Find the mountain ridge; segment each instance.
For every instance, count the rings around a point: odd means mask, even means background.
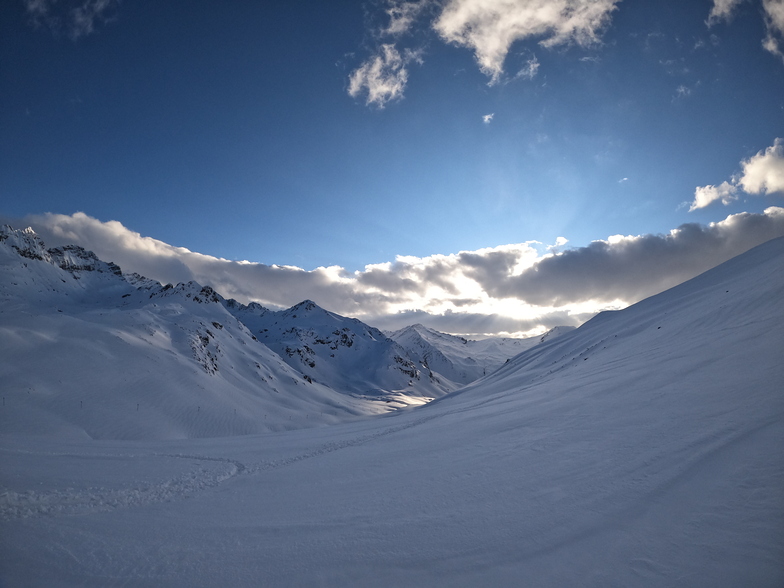
[[[22,230],[0,227],[0,295],[5,311],[0,314],[0,328],[8,335],[0,349],[13,359],[2,367],[8,390],[25,391],[24,401],[49,414],[43,421],[96,437],[132,434],[133,412],[157,408],[158,412],[138,434],[157,436],[216,436],[267,431],[330,423],[422,404],[453,391],[462,385],[410,356],[408,351],[376,328],[325,310],[309,299],[280,312],[223,298],[213,288],[193,282],[162,285],[137,274],[123,274],[120,267],[74,245],[48,249],[31,229]],[[9,341],[46,340],[45,353],[25,353],[31,344],[13,346]],[[69,409],[75,401],[107,405],[95,414]],[[31,421],[12,425],[14,429],[37,428]],[[38,393],[45,390],[57,400],[51,403]],[[118,387],[110,383],[117,377],[124,383]],[[200,415],[197,423],[189,414],[194,410]],[[23,367],[34,376],[25,377]]]

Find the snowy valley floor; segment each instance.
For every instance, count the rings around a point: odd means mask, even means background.
[[[602,314],[577,330],[525,352],[491,376],[422,407],[350,423],[259,435],[160,441],[120,441],[0,434],[0,586],[529,586],[784,586],[784,317],[784,241],[778,239],[682,285],[622,311]]]

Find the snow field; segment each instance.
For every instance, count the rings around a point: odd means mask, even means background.
[[[763,245],[680,286],[621,311],[601,314],[580,328],[522,353],[495,373],[420,408],[324,427],[217,438],[156,438],[114,441],[40,430],[33,422],[10,432],[11,418],[0,422],[0,485],[0,582],[12,586],[534,586],[715,587],[784,585],[784,430],[784,311],[784,238]]]

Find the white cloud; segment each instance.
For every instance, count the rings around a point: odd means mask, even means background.
[[[361,94],[366,93],[366,105],[374,105],[383,108],[388,102],[402,97],[408,78],[407,65],[413,61],[421,63],[421,58],[418,52],[407,50],[401,55],[393,44],[382,44],[377,54],[366,61],[356,70],[352,73],[349,79],[349,94],[355,98]]]
[[[482,119],[485,124],[489,124],[493,119],[494,117],[494,113],[490,113],[482,116]]]
[[[102,22],[106,22],[107,18],[106,15],[108,10],[115,5],[115,0],[86,0],[82,5],[73,9],[71,13],[71,24],[70,35],[75,40],[83,36],[91,34],[95,29],[96,21]]]
[[[689,211],[703,208],[719,200],[726,205],[737,199],[739,190],[751,195],[766,195],[778,193],[784,193],[784,141],[780,138],[776,138],[772,146],[741,162],[742,172],[717,186],[710,185],[702,187],[698,187],[695,191],[695,198],[690,207]]]
[[[556,242],[552,245],[547,246],[547,250],[552,253],[560,253],[569,241],[569,240],[564,237],[560,236],[556,238]]]
[[[784,35],[784,0],[763,0],[763,9],[765,13],[766,32],[766,36],[763,40],[763,47],[770,52],[784,60],[784,53],[781,47],[781,39]]]
[[[47,16],[51,5],[56,0],[25,0],[24,3],[28,13],[34,18],[38,18]]]
[[[432,26],[444,41],[469,48],[474,52],[481,71],[491,78],[491,84],[498,82],[504,70],[504,62],[513,43],[530,38],[539,39],[540,46],[549,47],[572,43],[586,46],[597,43],[601,32],[607,24],[618,0],[448,0]]]
[[[680,99],[688,97],[692,92],[692,90],[684,85],[681,85],[676,88],[676,93],[675,98]]]
[[[46,25],[56,34],[64,28],[69,37],[75,41],[94,32],[98,24],[104,24],[113,20],[113,9],[117,7],[119,0],[24,0],[24,4],[34,26]]]
[[[738,188],[733,184],[726,181],[717,186],[711,185],[696,188],[695,193],[695,198],[689,209],[689,212],[706,207],[714,202],[719,201],[726,205],[737,199]]]
[[[82,213],[70,215],[50,214],[28,217],[20,221],[5,219],[14,226],[32,226],[50,246],[73,243],[94,251],[100,258],[119,264],[126,272],[134,271],[164,283],[192,280],[211,286],[225,296],[247,302],[252,300],[271,307],[288,307],[308,297],[333,312],[358,318],[381,328],[400,328],[417,321],[443,331],[466,335],[519,334],[563,324],[579,324],[600,310],[622,307],[688,279],[768,239],[784,235],[784,208],[770,207],[762,214],[738,213],[712,225],[685,224],[665,235],[615,236],[577,248],[564,249],[567,242],[562,236],[551,246],[528,242],[428,257],[398,256],[394,261],[366,266],[363,271],[349,272],[340,267],[321,267],[308,271],[295,267],[232,261],[190,251],[131,231],[116,221],[103,222]]]
[[[432,30],[445,42],[469,48],[473,51],[481,71],[490,77],[491,86],[499,81],[504,71],[504,62],[511,47],[516,42],[535,38],[543,48],[571,44],[586,46],[598,43],[602,32],[609,22],[618,0],[387,0],[385,11],[390,23],[373,31],[373,36],[387,42],[380,42],[373,56],[364,62],[349,77],[349,93],[353,98],[367,91],[367,104],[382,107],[389,101],[402,98],[408,79],[407,65],[413,60],[421,64],[422,49],[399,50],[396,43],[403,34],[410,33],[423,14],[438,13],[431,25]],[[532,56],[514,77],[531,79],[537,75],[540,65],[536,56]]]
[[[713,5],[709,14],[707,22],[708,26],[711,26],[723,20],[730,21],[736,8],[743,0],[714,0]]]
[[[414,1],[396,0],[389,0],[386,12],[389,18],[389,25],[381,31],[382,35],[398,36],[409,32],[411,28],[421,12],[428,4],[427,0]]]
[[[742,163],[743,172],[737,184],[747,193],[757,195],[784,192],[784,144],[782,138],[776,138],[773,146],[765,149]]]
[[[518,71],[515,77],[518,78],[529,79],[533,79],[536,75],[540,66],[540,64],[535,55],[531,59],[527,60],[526,65]]]
[[[784,60],[784,53],[781,46],[784,35],[784,0],[762,0],[763,13],[766,27],[766,34],[762,42],[764,49]],[[744,0],[715,0],[706,22],[709,27],[723,20],[730,21],[736,8],[741,4]]]

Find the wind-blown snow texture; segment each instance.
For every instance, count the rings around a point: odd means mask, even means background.
[[[6,392],[0,451],[3,493],[0,497],[0,579],[7,586],[350,586],[784,586],[784,367],[781,356],[784,345],[784,239],[777,238],[690,281],[621,311],[601,314],[578,329],[523,352],[493,374],[422,407],[335,426],[215,439],[177,439],[165,441],[99,440],[63,436],[57,429],[35,437],[8,429],[16,421],[50,414],[46,405],[20,404]],[[43,337],[17,343],[35,349],[48,343]]]

